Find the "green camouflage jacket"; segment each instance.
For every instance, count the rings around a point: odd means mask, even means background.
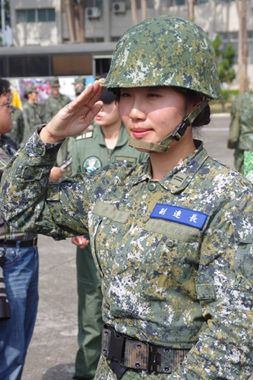
[[[240,130],[239,139],[238,143],[237,148],[241,150],[253,150],[253,91],[251,90],[242,95],[240,111]],[[235,117],[238,99],[238,95],[234,101],[231,107],[230,114],[231,112],[231,117]]]
[[[0,176],[2,176],[3,171],[8,163],[12,157],[16,152],[17,148],[17,144],[11,140],[8,136],[4,135],[0,136]],[[9,224],[5,220],[0,213],[0,239],[14,240],[29,240],[36,236],[31,233],[27,233],[23,231],[15,229]]]
[[[22,145],[24,145],[37,128],[37,126],[44,123],[44,105],[35,103],[36,104],[32,105],[27,102],[23,107],[23,113],[25,125],[24,137],[22,143]]]
[[[14,141],[18,144],[18,147],[20,145],[23,139],[24,133],[24,127],[25,129],[23,114],[21,110],[19,108],[12,106],[12,112],[11,116],[12,122],[13,124],[12,129],[9,133],[5,134],[8,136]]]
[[[161,346],[191,350],[182,363],[169,375],[157,375],[157,378],[172,380],[214,379],[247,380],[253,370],[253,221],[253,197],[252,184],[239,174],[208,156],[202,144],[189,156],[159,181],[152,181],[149,160],[131,168],[121,164],[112,164],[88,174],[79,174],[61,183],[49,183],[48,177],[60,144],[44,144],[35,133],[19,154],[12,160],[3,176],[0,194],[0,207],[4,216],[14,227],[49,235],[56,239],[80,235],[88,231],[94,259],[102,279],[103,305],[103,321],[118,331]],[[140,373],[139,379],[148,379],[149,375]]]
[[[58,98],[53,95],[50,96],[46,99],[45,104],[45,122],[47,123],[55,116],[58,111],[71,101],[71,100],[68,96],[60,94],[60,97]]]

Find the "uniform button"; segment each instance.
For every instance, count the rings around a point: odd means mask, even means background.
[[[167,241],[166,245],[170,248],[172,248],[174,245],[174,241],[172,240],[168,240],[170,241]]]
[[[148,188],[150,191],[154,191],[156,188],[156,183],[152,182],[148,183]]]
[[[38,148],[37,150],[37,154],[40,155],[44,154],[43,153],[43,149],[42,148]]]

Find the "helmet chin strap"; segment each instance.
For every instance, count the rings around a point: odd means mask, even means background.
[[[163,153],[167,153],[173,140],[179,141],[184,134],[186,130],[193,122],[196,118],[207,105],[209,101],[204,97],[197,105],[188,115],[184,117],[181,123],[176,127],[174,131],[159,143],[146,142],[129,137],[129,143],[128,145],[137,149],[143,149],[149,152]]]

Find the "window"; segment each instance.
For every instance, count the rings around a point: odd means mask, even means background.
[[[10,56],[9,59],[9,68],[10,76],[13,77],[36,76],[47,76],[49,73],[49,61],[48,56],[39,56],[33,55],[35,56]]]
[[[48,9],[39,9],[38,12],[38,21],[41,22],[48,22],[55,21],[55,9],[50,9],[50,8]]]
[[[33,9],[29,9],[31,10],[17,10],[17,22],[20,23],[24,23],[35,22],[35,10]]]
[[[53,8],[48,8],[44,9],[35,9],[17,10],[17,23],[21,23],[38,22],[50,22],[55,21],[55,9]]]
[[[130,0],[111,0],[111,10],[112,8],[112,3],[117,2],[125,2],[126,8],[126,10],[130,10],[131,8]],[[147,0],[147,8],[154,9],[155,4],[154,1],[155,0]],[[141,2],[142,1],[138,0],[136,1],[136,5],[137,9],[141,9]]]
[[[164,7],[169,7],[182,5],[186,5],[186,0],[163,0],[162,5]]]
[[[96,7],[102,10],[103,9],[102,2],[103,4],[102,0],[86,0],[86,7]]]

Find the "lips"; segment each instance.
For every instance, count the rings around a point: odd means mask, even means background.
[[[140,139],[148,135],[152,130],[150,129],[146,129],[134,128],[136,129],[132,129],[133,136],[138,139]]]

